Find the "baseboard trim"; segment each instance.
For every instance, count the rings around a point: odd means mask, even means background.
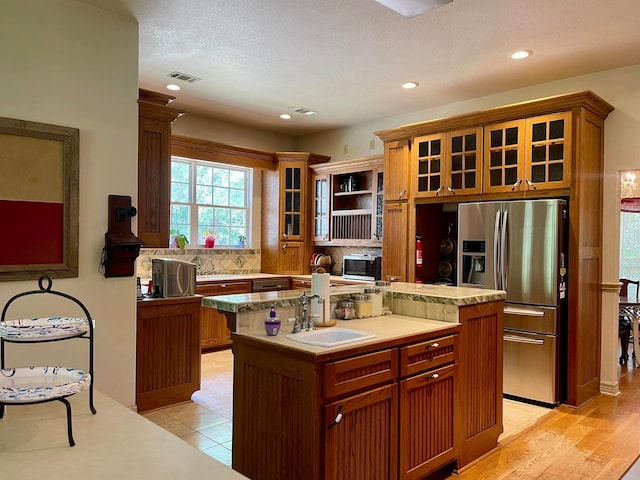
[[[613,396],[617,396],[620,395],[619,384],[619,382],[601,382],[600,385],[600,393],[607,395]]]

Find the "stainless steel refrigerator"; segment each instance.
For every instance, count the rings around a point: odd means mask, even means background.
[[[543,199],[497,202],[461,203],[458,208],[458,246],[457,277],[459,286],[505,290],[507,294],[504,312],[504,396],[547,406],[557,405],[564,399],[560,381],[564,374],[564,343],[566,324],[566,294],[567,290],[566,251],[567,211],[566,201],[561,199]]]

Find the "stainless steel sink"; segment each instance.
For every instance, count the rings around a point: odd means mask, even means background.
[[[357,330],[335,327],[330,328],[289,334],[285,338],[298,342],[312,345],[329,347],[346,344],[369,339],[377,337],[377,335]]]

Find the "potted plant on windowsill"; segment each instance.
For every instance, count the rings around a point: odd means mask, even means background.
[[[203,232],[203,236],[205,247],[206,248],[214,248],[215,242],[215,240],[219,237],[218,233],[208,229]]]
[[[240,248],[244,248],[245,246],[246,236],[244,235],[238,235],[238,247]]]
[[[179,233],[175,230],[171,229],[170,232],[170,239],[169,248],[179,248],[180,250],[184,250],[189,241],[185,235]]]

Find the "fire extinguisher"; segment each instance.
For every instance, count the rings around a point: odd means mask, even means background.
[[[423,264],[422,247],[422,243],[421,236],[417,235],[419,236],[416,236],[416,266],[417,268],[421,268]]]

